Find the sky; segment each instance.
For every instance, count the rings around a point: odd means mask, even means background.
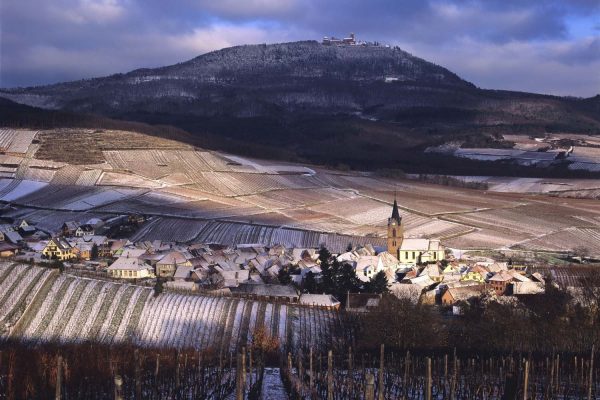
[[[600,0],[272,0],[1,0],[0,5],[0,87],[31,86],[107,75],[139,68],[164,66],[184,61],[210,51],[241,44],[270,43],[312,39],[320,40],[324,35],[342,37],[353,31],[359,39],[399,46],[414,55],[443,66],[482,88],[515,90],[569,96],[589,97],[600,93]]]

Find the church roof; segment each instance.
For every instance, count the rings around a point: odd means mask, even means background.
[[[399,212],[397,201],[395,198],[394,200],[392,214],[391,218],[396,220],[399,223],[401,219]]]

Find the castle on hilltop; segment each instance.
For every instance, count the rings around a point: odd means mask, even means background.
[[[322,42],[322,44],[327,45],[355,45],[357,44],[354,33],[350,33],[349,37],[348,37],[341,39],[334,37],[335,36],[330,37],[324,36]]]
[[[341,38],[337,38],[333,36],[330,37],[326,36],[323,37],[322,42],[323,45],[327,45],[350,46],[380,46],[379,42],[374,42],[358,41],[356,38],[354,33],[350,33],[349,37]]]
[[[387,233],[387,248],[389,253],[395,256],[399,260],[400,264],[411,265],[424,263],[442,261],[445,257],[445,249],[437,239],[414,238],[405,238],[403,221],[400,215],[397,201],[395,196],[391,216],[388,220]]]

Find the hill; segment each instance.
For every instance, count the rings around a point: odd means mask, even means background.
[[[414,170],[424,166],[414,155],[427,147],[452,140],[476,142],[473,138],[496,137],[504,133],[537,134],[547,132],[600,133],[600,116],[596,99],[576,99],[515,92],[482,90],[446,69],[413,56],[397,47],[373,46],[327,46],[314,41],[304,41],[282,44],[237,46],[205,54],[183,63],[155,69],[142,69],[106,77],[37,87],[1,90],[0,95],[23,104],[78,113],[90,113],[118,119],[176,126],[198,137],[219,138],[212,142],[214,148],[250,155],[276,158],[278,150],[286,148],[285,158],[336,165],[345,164],[360,168],[388,167]],[[451,164],[443,161],[439,169]],[[243,146],[243,142],[251,142],[253,146]]]

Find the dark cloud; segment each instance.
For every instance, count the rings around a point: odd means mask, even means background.
[[[52,0],[3,0],[0,4],[0,87],[41,84],[127,71],[139,67],[153,67],[183,61],[204,52],[238,44],[289,41],[303,39],[318,39],[324,35],[343,35],[354,31],[360,38],[400,45],[416,55],[446,66],[479,86],[587,96],[600,92],[600,83],[595,72],[600,68],[598,27],[592,21],[587,29],[572,29],[578,18],[593,21],[600,16],[600,2],[596,0],[574,0],[567,2],[559,0],[364,0],[218,0]]]

